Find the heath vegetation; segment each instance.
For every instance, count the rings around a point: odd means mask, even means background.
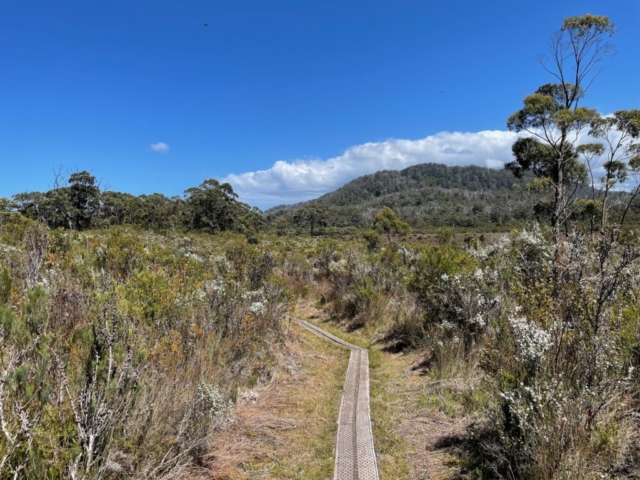
[[[200,465],[210,436],[234,420],[232,408],[238,389],[268,378],[282,339],[281,319],[290,302],[280,273],[283,263],[281,252],[264,247],[259,250],[237,237],[160,236],[147,232],[119,229],[84,233],[48,229],[43,225],[17,215],[2,223],[0,250],[0,340],[2,344],[0,378],[0,418],[3,438],[0,444],[0,477],[5,478],[158,478],[176,475],[187,466]]]
[[[373,412],[383,475],[409,477],[400,425],[393,425],[394,397],[384,388],[394,383],[389,351],[419,355],[422,387],[405,390],[404,400],[466,420],[463,428],[438,440],[450,450],[450,474],[462,478],[543,479],[636,478],[640,476],[640,249],[635,229],[640,207],[640,110],[620,110],[606,117],[583,105],[589,86],[613,52],[614,26],[607,17],[587,16],[567,18],[552,39],[550,55],[539,59],[555,80],[525,97],[522,108],[508,118],[508,128],[521,134],[513,146],[514,159],[504,171],[425,165],[363,177],[314,202],[262,212],[239,201],[231,186],[211,179],[175,198],[153,195],[137,197],[103,189],[88,172],[76,172],[47,192],[22,193],[0,201],[0,478],[86,479],[175,478],[213,473],[209,452],[231,430],[238,393],[270,379],[288,349],[283,317],[297,303],[318,311],[371,348]],[[318,478],[329,475],[328,439],[310,442],[323,458],[311,459]],[[436,234],[431,245],[402,242],[401,237],[433,228]],[[302,467],[274,463],[273,475],[296,476]],[[463,242],[454,227],[468,227]],[[332,428],[316,427],[331,436]]]

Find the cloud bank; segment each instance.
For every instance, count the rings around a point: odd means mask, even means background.
[[[150,145],[150,149],[156,153],[165,154],[169,153],[170,149],[169,145],[164,142],[159,142]]]
[[[449,165],[477,165],[492,168],[502,168],[505,162],[511,161],[511,146],[519,134],[507,131],[491,130],[478,132],[441,132],[419,140],[391,139],[386,141],[366,143],[348,148],[343,154],[329,159],[279,160],[269,169],[229,175],[221,180],[231,184],[238,193],[243,201],[265,208],[284,203],[291,203],[311,199],[336,189],[356,177],[382,170],[399,170],[415,164],[431,162]]]

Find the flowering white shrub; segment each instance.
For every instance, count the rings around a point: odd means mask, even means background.
[[[209,384],[203,382],[198,386],[197,399],[202,410],[206,412],[209,417],[214,423],[215,427],[223,427],[233,423],[235,419],[232,412],[233,404],[232,400],[225,400],[224,396],[215,385]]]
[[[451,276],[445,273],[439,277],[437,285],[431,288],[430,293],[424,296],[427,313],[431,322],[435,322],[443,333],[448,333],[447,338],[460,334],[464,340],[465,348],[470,348],[485,331],[493,319],[499,314],[501,303],[501,298],[495,287],[497,277],[494,271],[489,268],[477,268],[470,274],[455,274]]]
[[[341,273],[345,271],[347,266],[347,263],[345,259],[341,259],[337,261],[333,261],[333,260],[329,263],[328,268],[329,272],[333,274]]]
[[[265,305],[261,302],[254,302],[250,305],[249,309],[251,312],[257,315],[261,315],[265,313],[266,313],[266,309]]]
[[[517,352],[517,358],[522,361],[534,366],[538,365],[544,357],[547,351],[552,345],[551,336],[548,332],[529,321],[524,316],[510,315],[508,321],[513,330],[515,344]]]
[[[507,235],[500,235],[493,243],[487,244],[483,244],[471,245],[467,250],[471,257],[480,261],[485,262],[497,256],[505,255],[508,249],[511,245],[511,238]]]
[[[195,262],[200,263],[204,263],[205,259],[201,256],[195,253],[189,252],[184,253],[184,257]]]
[[[257,403],[259,398],[259,394],[253,390],[249,390],[242,393],[241,398],[244,403],[247,404],[253,405]]]

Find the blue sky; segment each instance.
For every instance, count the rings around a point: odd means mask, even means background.
[[[0,196],[50,187],[55,165],[90,171],[113,189],[139,194],[157,192],[174,195],[211,177],[230,181],[246,201],[263,207],[318,196],[361,174],[430,160],[453,164],[477,163],[498,168],[507,158],[512,137],[504,132],[506,117],[520,107],[523,96],[551,80],[533,58],[546,51],[549,38],[566,16],[590,13],[610,16],[619,30],[614,39],[618,53],[590,91],[587,103],[603,112],[640,107],[640,3],[636,0],[589,1],[557,0],[524,1],[418,0],[375,1],[231,0],[22,0],[1,2],[0,21]]]

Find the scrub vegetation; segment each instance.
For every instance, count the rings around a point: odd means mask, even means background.
[[[147,232],[119,229],[85,232],[49,230],[43,225],[15,215],[3,222],[0,240],[0,343],[0,417],[3,435],[0,444],[0,477],[25,478],[162,478],[202,464],[209,437],[234,422],[233,407],[239,388],[269,379],[282,339],[282,316],[292,301],[278,272],[284,262],[281,253],[264,246],[259,250],[237,237],[160,236]]]
[[[613,25],[607,17],[587,16],[567,18],[551,42],[550,62],[540,61],[556,79],[525,98],[522,108],[507,119],[509,128],[524,135],[513,145],[514,160],[503,172],[424,165],[362,178],[317,201],[263,213],[238,201],[231,186],[210,180],[172,200],[157,194],[139,197],[102,190],[88,172],[77,172],[48,192],[21,194],[0,201],[0,478],[85,479],[176,478],[331,478],[337,409],[347,353],[289,326],[286,312],[315,321],[371,351],[371,410],[381,478],[570,479],[640,478],[640,246],[635,228],[640,190],[640,110],[620,110],[605,118],[583,104],[588,87],[612,52]],[[440,226],[430,244],[404,242],[412,230],[419,232]],[[454,227],[470,227],[462,242]],[[576,142],[586,132],[595,143]]]

